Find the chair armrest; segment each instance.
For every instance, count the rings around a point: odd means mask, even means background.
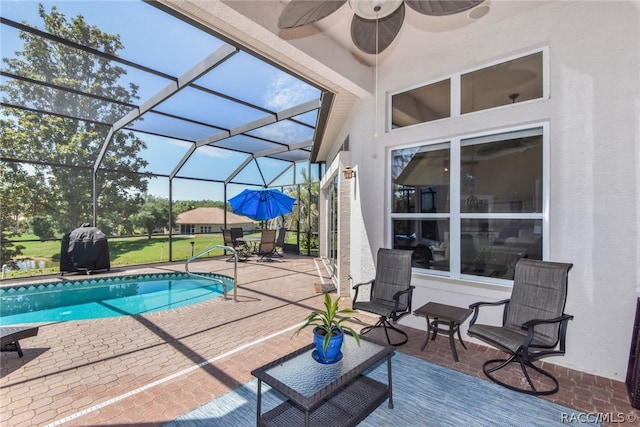
[[[373,283],[375,279],[369,280],[371,281],[356,284],[351,288],[357,291],[357,287],[358,288],[363,285],[368,285]]]
[[[470,305],[469,304],[469,308],[473,310],[473,315],[470,321],[470,325],[475,324],[479,314],[479,308],[482,306],[497,306],[504,305],[503,318],[503,325],[504,325],[506,313],[509,305],[510,299],[505,299],[500,301],[492,302],[477,302]]]
[[[561,315],[563,316],[551,319],[533,319],[528,321],[521,325],[522,329],[526,330],[539,324],[546,324],[557,323],[573,319],[574,316],[566,314]]]
[[[413,290],[416,287],[414,286],[410,286],[405,290],[399,291],[394,294],[393,297],[393,298],[396,302],[397,303],[398,302],[400,297],[404,294],[412,294]]]
[[[532,341],[533,340],[535,327],[537,325],[543,324],[560,323],[560,328],[558,338],[560,345],[561,352],[565,352],[565,344],[567,325],[568,321],[573,319],[575,317],[567,314],[563,314],[562,316],[550,319],[533,319],[526,322],[521,326],[523,329],[528,331],[527,336],[524,341],[524,348],[528,348]]]
[[[373,284],[375,279],[373,279],[367,282],[359,283],[353,286],[352,289],[356,291],[355,292],[352,302],[352,309],[356,309],[354,307],[355,302],[357,301],[358,295],[359,290],[360,286],[367,285],[371,285]]]
[[[393,312],[392,320],[397,321],[401,317],[412,312],[412,293],[415,286],[410,285],[407,289],[400,291],[396,292],[392,297],[395,302]],[[402,312],[403,313],[398,314],[399,308],[400,297],[405,294],[408,294],[407,303],[407,309]]]

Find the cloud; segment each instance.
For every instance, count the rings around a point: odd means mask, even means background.
[[[271,81],[270,87],[266,90],[264,95],[266,108],[275,111],[281,111],[299,105],[312,99],[318,97],[317,90],[305,83],[289,75],[280,74],[279,76]]]

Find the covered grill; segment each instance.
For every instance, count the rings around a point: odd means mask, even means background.
[[[62,275],[66,272],[86,272],[86,274],[90,274],[95,271],[102,270],[110,270],[110,258],[107,239],[106,235],[96,227],[92,227],[88,224],[83,224],[82,226],[64,235],[62,241],[60,260],[60,271]]]

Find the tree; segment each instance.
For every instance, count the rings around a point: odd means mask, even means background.
[[[51,218],[48,216],[33,216],[29,221],[30,226],[33,233],[37,236],[43,241],[54,237],[54,231],[51,222]]]
[[[24,42],[23,49],[13,57],[3,59],[6,72],[33,80],[7,79],[1,87],[7,103],[30,108],[4,108],[0,120],[0,132],[2,140],[0,158],[23,160],[3,167],[7,174],[6,190],[14,201],[9,217],[44,215],[52,215],[60,233],[75,228],[82,222],[90,222],[92,214],[93,167],[110,129],[109,124],[124,116],[132,108],[127,105],[138,99],[136,85],[130,84],[127,89],[119,83],[126,70],[110,60],[34,34],[22,31],[19,36]],[[109,224],[101,224],[101,228],[115,228],[121,220],[135,213],[141,200],[139,195],[147,191],[147,182],[144,176],[133,172],[143,169],[148,163],[138,155],[146,144],[131,132],[116,132],[110,143],[108,153],[100,167],[106,170],[119,172],[99,173],[96,190],[99,206],[104,206],[103,212],[118,213],[104,216]],[[106,33],[87,23],[81,15],[69,20],[53,6],[48,14],[43,6],[39,4],[39,14],[43,21],[44,32],[115,56],[123,47],[119,36]],[[32,191],[21,189],[29,181],[35,184]],[[8,201],[3,190],[0,205]],[[81,94],[92,94],[98,97],[85,96]],[[120,101],[108,102],[104,98]],[[34,80],[44,84],[33,84]]]
[[[148,238],[151,239],[152,234],[155,229],[170,227],[174,225],[174,220],[168,221],[169,215],[169,200],[151,196],[147,196],[145,203],[141,207],[138,213],[132,216],[132,220],[135,225],[145,229],[148,234]]]
[[[290,227],[297,223],[302,233],[300,238],[301,240],[299,244],[301,248],[313,249],[317,249],[318,243],[315,237],[319,227],[319,213],[318,209],[319,183],[311,181],[311,175],[306,169],[302,168],[301,173],[304,181],[299,185],[300,191],[298,196],[295,186],[285,190],[287,194],[298,199],[297,205],[300,209],[295,209],[290,216]]]
[[[14,266],[13,258],[20,255],[25,247],[21,245],[15,245],[11,242],[12,238],[19,235],[20,217],[21,212],[28,212],[39,213],[44,212],[44,207],[46,203],[46,192],[42,182],[42,177],[27,173],[15,163],[0,163],[0,265],[8,264]]]

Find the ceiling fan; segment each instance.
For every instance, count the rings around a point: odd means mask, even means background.
[[[485,0],[291,0],[285,7],[279,18],[278,25],[279,29],[288,29],[306,25],[324,18],[348,3],[354,14],[351,25],[351,36],[354,43],[359,49],[368,54],[376,54],[381,52],[389,46],[399,32],[405,18],[405,3],[416,12],[426,15],[435,16],[444,16],[459,13],[473,8]]]

